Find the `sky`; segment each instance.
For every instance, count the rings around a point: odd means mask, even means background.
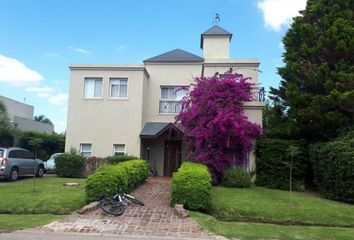
[[[231,58],[258,58],[261,63],[259,79],[260,84],[266,88],[278,86],[281,79],[276,68],[282,66],[282,54],[284,50],[282,40],[294,16],[306,6],[306,0],[147,0],[17,0],[0,0],[0,95],[33,105],[35,115],[44,115],[54,122],[56,133],[64,132],[66,128],[68,93],[70,78],[69,65],[79,63],[106,63],[110,64],[129,63],[142,63],[143,60],[177,48],[202,56],[200,45],[200,34],[214,25],[213,21],[216,13],[220,15],[219,26],[233,34],[231,45]]]

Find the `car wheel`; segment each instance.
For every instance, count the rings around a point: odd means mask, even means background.
[[[36,176],[39,177],[43,177],[44,173],[44,169],[43,166],[39,166],[37,172]]]
[[[12,168],[8,177],[9,180],[12,181],[16,181],[18,178],[18,169],[16,168]]]

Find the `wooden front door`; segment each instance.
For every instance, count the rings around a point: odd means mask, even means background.
[[[164,176],[172,176],[172,173],[177,171],[181,163],[181,158],[182,146],[181,141],[165,141],[164,158]]]

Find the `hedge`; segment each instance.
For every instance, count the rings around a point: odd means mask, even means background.
[[[114,195],[117,192],[123,192],[128,193],[141,183],[143,183],[148,176],[148,163],[144,160],[136,159],[114,165],[104,165],[98,169],[97,169],[95,173],[89,176],[86,181],[86,196],[85,198],[86,202],[91,202],[99,199],[100,195],[103,194],[110,196]]]
[[[236,168],[231,168],[227,170],[224,172],[223,181],[223,185],[227,187],[232,187],[247,188],[251,187],[251,175],[247,171],[240,167],[234,167]]]
[[[256,148],[256,185],[271,188],[287,190],[289,189],[289,183],[290,165],[291,159],[288,152],[289,147],[292,146],[298,147],[300,153],[293,159],[292,170],[293,183],[292,185],[294,190],[302,190],[307,185],[311,185],[313,181],[313,172],[312,165],[308,158],[308,148],[306,142],[302,141],[265,138],[261,138],[257,141]]]
[[[54,161],[55,161],[55,165],[56,173],[58,176],[67,177],[82,177],[85,169],[85,158],[79,154],[74,150],[71,150],[70,152],[62,154],[56,157]]]
[[[211,176],[206,166],[198,163],[183,162],[181,166],[176,173],[173,174],[172,183],[171,204],[183,204],[185,208],[192,210],[210,211],[212,206],[211,183]]]
[[[127,161],[131,160],[138,159],[138,157],[131,155],[116,155],[114,156],[109,156],[104,158],[104,161],[109,164],[116,164]]]
[[[318,143],[311,146],[310,157],[314,167],[315,181],[321,193],[328,198],[346,202],[354,203],[354,134],[341,138],[339,138],[333,141],[325,143]]]

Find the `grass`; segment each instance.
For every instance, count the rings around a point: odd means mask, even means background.
[[[43,178],[37,178],[35,185],[35,192],[32,192],[33,181],[29,179],[3,185],[0,186],[1,197],[0,214],[69,214],[83,206],[84,204],[85,179],[75,179],[51,177],[45,177]],[[67,182],[75,182],[80,183],[80,187],[66,187],[62,184]]]
[[[290,204],[288,191],[275,190],[258,187],[246,188],[235,188],[213,187],[213,199],[214,209],[212,215],[220,220],[229,221],[241,221],[267,223],[289,224],[300,225],[331,226],[340,227],[354,227],[354,206],[349,204],[342,203],[324,199],[308,193],[293,192],[293,205]]]
[[[0,214],[0,233],[3,232],[7,232],[16,230],[26,228],[34,227],[39,225],[43,225],[56,220],[63,218],[63,215],[43,214],[20,215],[6,214]]]
[[[229,238],[239,238],[243,240],[271,240],[311,240],[345,240],[354,239],[354,228],[321,227],[307,226],[288,226],[268,224],[237,222],[226,222],[218,220],[211,216],[196,212],[190,212],[190,215],[204,228],[219,235],[222,235]]]
[[[85,183],[85,179],[60,178],[56,177],[46,177],[42,178],[37,178],[35,184],[35,192],[33,192],[33,180],[30,178],[11,183],[0,185],[1,200],[0,205],[0,232],[6,232],[20,229],[33,227],[49,223],[49,222],[61,219],[66,215],[71,213],[85,205],[84,199]],[[77,187],[66,187],[62,185],[68,182],[76,182],[81,184]]]

